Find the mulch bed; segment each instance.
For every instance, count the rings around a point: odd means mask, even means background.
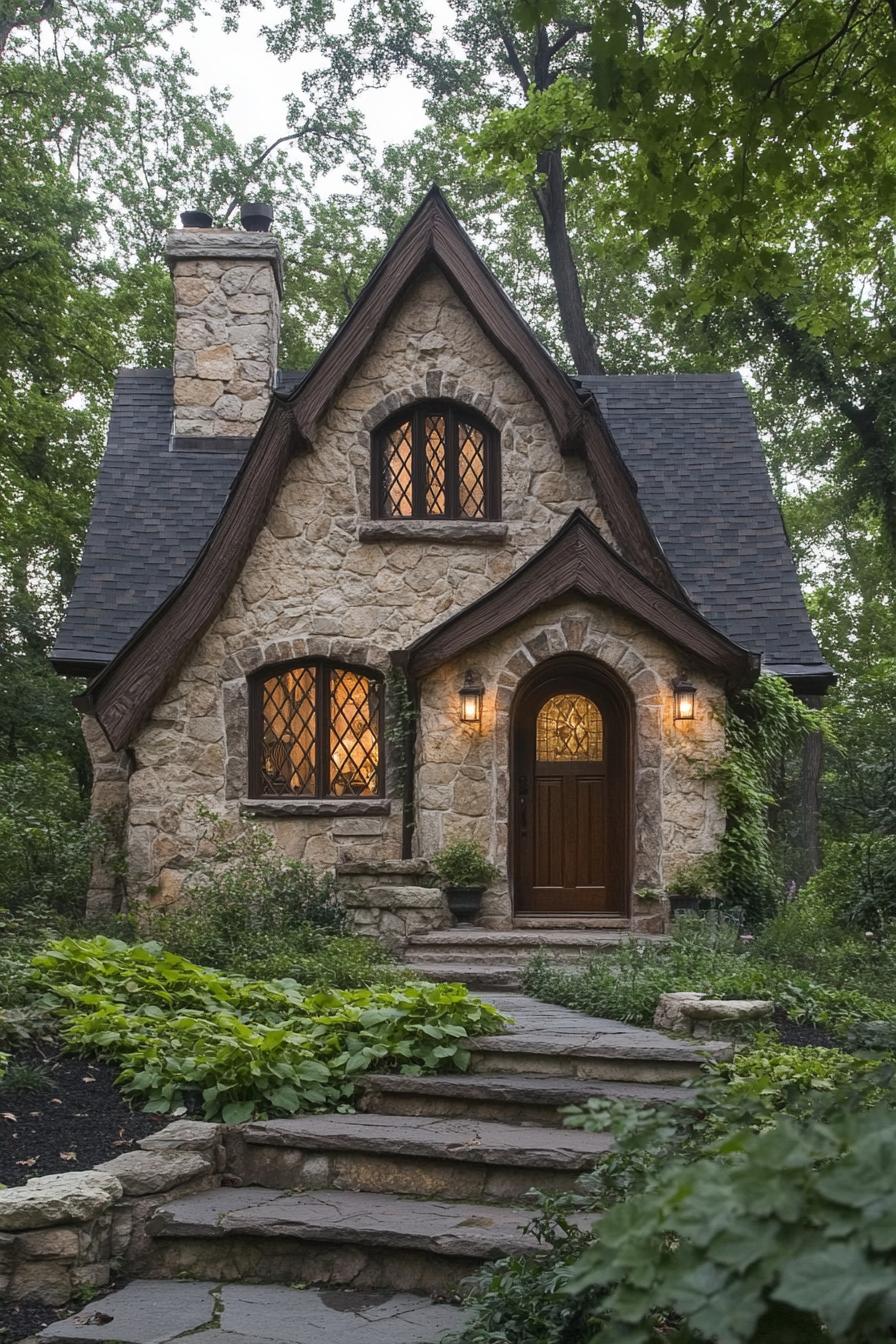
[[[827,1029],[812,1024],[795,1022],[780,1010],[776,1010],[773,1018],[775,1027],[782,1043],[786,1045],[799,1046],[816,1046],[830,1048],[842,1048],[842,1044]]]
[[[57,1320],[72,1314],[73,1306],[58,1309],[33,1303],[22,1303],[16,1304],[0,1299],[0,1343],[11,1344],[15,1341],[26,1340]]]
[[[117,1068],[53,1052],[18,1051],[9,1062],[33,1068],[45,1076],[46,1085],[39,1088],[13,1088],[0,1081],[0,1185],[22,1185],[30,1178],[65,1171],[82,1170],[108,1160],[133,1147],[136,1141],[169,1123],[170,1117],[132,1111],[114,1085]],[[25,1339],[60,1317],[71,1315],[72,1305],[58,1310],[38,1304],[0,1301],[0,1344]]]
[[[32,1050],[15,1054],[10,1062],[30,1066],[46,1076],[47,1085],[37,1090],[13,1088],[0,1081],[0,1184],[9,1186],[22,1185],[30,1178],[65,1171],[85,1169],[112,1158],[132,1147],[137,1140],[170,1123],[170,1117],[142,1113],[131,1109],[113,1084],[118,1070],[112,1066],[51,1052],[44,1054]]]

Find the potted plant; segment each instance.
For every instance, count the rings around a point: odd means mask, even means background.
[[[712,855],[707,855],[681,866],[667,884],[666,889],[673,918],[682,913],[705,913],[718,908],[719,896],[716,889],[717,873],[716,857]]]
[[[473,840],[457,840],[445,846],[432,858],[431,865],[441,880],[443,892],[450,911],[458,923],[469,923],[475,920],[480,912],[483,892],[499,874],[498,870],[487,858],[481,846]]]

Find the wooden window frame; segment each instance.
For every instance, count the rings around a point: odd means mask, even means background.
[[[385,681],[380,673],[370,668],[334,659],[308,658],[270,664],[254,672],[248,679],[248,747],[249,755],[248,784],[250,797],[254,799],[301,799],[343,802],[347,805],[385,796]],[[262,767],[264,683],[272,677],[303,668],[313,669],[315,677],[315,756],[316,788],[313,793],[275,793],[267,787]],[[378,744],[377,789],[375,793],[337,795],[329,791],[330,768],[331,675],[334,670],[350,672],[365,677],[379,687],[379,701],[374,725]]]
[[[371,518],[393,522],[411,521],[480,523],[501,521],[500,438],[494,426],[478,412],[461,403],[443,399],[413,403],[403,408],[381,423],[373,432],[371,459]],[[460,512],[458,459],[459,453],[458,423],[468,424],[482,433],[485,459],[485,508],[481,518]],[[411,421],[412,465],[412,513],[405,515],[393,514],[386,509],[385,464],[389,434],[406,421]],[[438,514],[427,512],[425,506],[425,418],[442,415],[446,418],[446,512]]]

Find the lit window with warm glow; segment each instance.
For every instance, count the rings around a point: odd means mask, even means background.
[[[250,793],[254,796],[291,796],[345,798],[378,796],[381,792],[382,697],[380,680],[365,672],[319,661],[260,673],[252,680],[252,728]]]
[[[384,518],[483,520],[499,516],[497,437],[492,427],[471,409],[445,402],[419,404],[398,413],[374,434],[373,512]]]
[[[538,713],[536,725],[536,759],[541,762],[560,762],[601,761],[603,757],[603,721],[599,708],[588,698],[579,694],[560,694],[549,699]]]

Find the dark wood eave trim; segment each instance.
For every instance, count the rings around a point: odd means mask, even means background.
[[[209,537],[187,575],[76,701],[81,709],[95,715],[114,750],[121,749],[129,743],[223,605],[243,567],[272,504],[291,455],[306,447],[293,416],[280,398],[273,398],[263,421],[232,484],[226,502]]]
[[[396,655],[394,660],[406,669],[409,676],[417,679],[544,605],[571,593],[609,603],[644,623],[706,665],[722,671],[731,689],[751,684],[759,673],[760,657],[735,644],[702,617],[695,609],[662,591],[608,545],[587,515],[578,510],[539,552],[497,586]]]
[[[299,386],[284,397],[294,412],[300,432],[310,441],[319,420],[338,391],[350,377],[416,276],[430,263],[436,263],[492,343],[527,384],[543,408],[556,435],[561,452],[582,456],[611,532],[628,560],[660,588],[686,603],[690,601],[676,579],[637,499],[637,486],[592,395],[583,396],[540,343],[485,264],[437,187],[433,187],[372,273],[344,322]]]

